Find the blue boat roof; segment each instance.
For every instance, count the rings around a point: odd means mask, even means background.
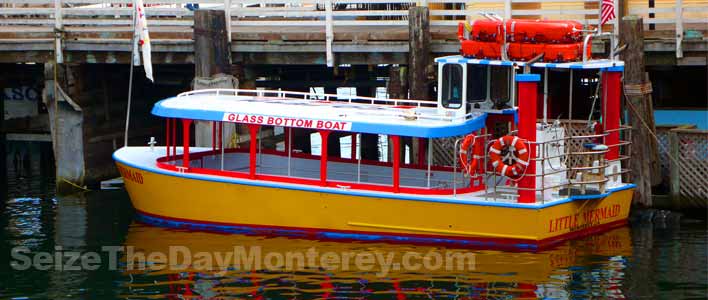
[[[351,132],[431,138],[447,137],[464,135],[484,127],[488,111],[474,111],[465,115],[455,115],[449,110],[437,108],[437,102],[399,99],[389,99],[358,97],[339,97],[331,95],[276,91],[248,90],[201,90],[185,93],[157,102],[152,109],[152,114],[161,117],[264,125]],[[491,112],[502,114],[516,114],[516,108]]]

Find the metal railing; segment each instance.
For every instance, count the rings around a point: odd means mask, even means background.
[[[452,122],[455,121],[463,121],[474,116],[476,113],[469,113],[465,115],[457,116],[450,116],[433,109],[438,107],[436,100],[434,101],[381,98],[358,96],[355,95],[343,96],[332,94],[275,90],[224,89],[207,89],[185,92],[177,95],[177,98],[184,97],[206,95],[222,96],[247,97],[265,100],[298,100],[339,102],[352,104],[369,105],[374,105],[395,108],[391,110],[366,111],[367,115],[374,116],[386,116],[399,117],[410,120],[421,119]],[[429,108],[426,110],[394,109],[398,107],[413,108]]]
[[[619,129],[608,130],[600,134],[568,136],[561,138],[547,140],[543,142],[530,142],[526,140],[522,140],[528,149],[535,149],[536,157],[529,159],[529,164],[540,165],[540,170],[536,167],[536,173],[525,173],[510,185],[502,184],[499,179],[505,179],[488,167],[488,155],[485,154],[483,164],[485,168],[484,178],[485,186],[484,196],[485,200],[502,196],[516,197],[518,191],[527,190],[545,195],[548,190],[566,190],[566,196],[570,195],[573,190],[579,190],[581,194],[588,193],[587,187],[597,187],[597,192],[603,193],[607,190],[605,186],[612,177],[619,176],[630,172],[627,166],[622,166],[616,171],[606,171],[607,167],[614,162],[620,162],[620,164],[629,159],[631,151],[631,127],[622,125]],[[618,132],[625,134],[617,144],[606,145],[608,149],[595,151],[574,151],[569,148],[570,141],[601,140],[613,132]],[[540,186],[538,180],[535,188],[522,188],[517,186],[516,182],[525,176],[530,176],[540,180]],[[565,172],[566,176],[558,184],[546,185],[546,176],[554,176]],[[557,145],[562,142],[566,151],[556,155],[548,155],[547,147]],[[572,166],[567,163],[569,157],[573,157],[590,162],[589,165]],[[453,167],[456,175],[459,169],[457,157],[459,153],[458,145],[461,139],[456,139],[455,144],[455,158]],[[604,155],[617,147],[620,154],[618,159],[606,160]],[[557,159],[564,162],[550,172],[546,172],[546,165],[553,165],[549,160]],[[476,137],[484,139],[487,150],[494,140],[488,141],[489,134]],[[578,173],[586,174],[591,173],[596,174],[595,178],[582,176],[577,178]],[[543,195],[540,202],[545,203],[547,199]],[[598,160],[597,166],[593,163]],[[457,182],[456,177],[452,182]],[[457,187],[453,187],[454,192]]]

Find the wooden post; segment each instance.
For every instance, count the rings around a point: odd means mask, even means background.
[[[193,34],[194,38],[195,72],[195,77],[210,77],[216,74],[230,74],[231,66],[227,35],[225,15],[224,11],[204,9],[206,10],[196,10],[194,14],[194,27]]]
[[[670,192],[672,207],[674,209],[680,209],[680,165],[675,162],[680,156],[680,141],[677,132],[673,130],[669,130],[668,136],[669,138],[669,156],[676,159],[670,159]]]
[[[676,37],[675,41],[676,47],[676,58],[683,58],[683,50],[682,46],[683,36],[683,0],[675,0],[675,33]]]
[[[7,160],[6,153],[6,132],[4,122],[4,100],[0,100],[0,109],[3,113],[3,117],[0,118],[0,170],[3,180],[0,180],[0,194],[4,195],[8,195],[8,185],[7,168],[6,164]],[[6,201],[0,201],[0,212],[4,212],[5,206]],[[0,78],[0,85],[5,86],[4,82]]]
[[[651,185],[659,183],[661,179],[658,161],[658,147],[655,138],[655,131],[653,108],[650,97],[651,83],[645,78],[644,55],[643,22],[641,17],[634,16],[624,16],[621,22],[620,40],[627,45],[627,49],[622,53],[622,58],[625,62],[624,82],[625,86],[625,92],[630,109],[630,122],[634,132],[632,136],[632,157],[630,165],[633,172],[634,181],[637,186],[634,202],[646,206],[652,206]]]
[[[401,86],[400,67],[396,66],[389,66],[389,79],[387,83],[387,89],[388,97],[392,99],[400,99],[403,97],[401,91]]]
[[[230,40],[226,14],[225,10],[205,10],[195,10],[193,35],[194,39],[194,49],[195,71],[194,89],[219,88],[238,88],[238,81],[231,76],[232,69],[229,44]],[[205,121],[195,121],[195,146],[202,147],[207,147],[211,145],[213,139],[211,122]],[[226,124],[226,133],[229,138],[236,129],[235,124]],[[229,1],[224,1],[227,6]]]
[[[425,100],[429,99],[427,82],[428,84],[428,67],[430,63],[430,43],[431,37],[430,33],[429,12],[429,7],[413,7],[409,9],[409,54],[408,59],[409,69],[410,99]]]

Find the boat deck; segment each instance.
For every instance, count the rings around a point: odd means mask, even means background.
[[[588,193],[580,195],[554,197],[547,199],[540,199],[535,203],[517,203],[513,196],[516,192],[510,189],[506,191],[502,188],[494,192],[490,190],[465,193],[457,193],[453,195],[425,195],[406,193],[399,193],[351,189],[345,186],[327,187],[285,182],[275,182],[264,180],[240,178],[166,170],[157,166],[156,160],[166,155],[165,147],[155,147],[151,151],[150,147],[128,147],[120,149],[114,153],[114,158],[117,162],[153,173],[210,181],[231,182],[237,184],[268,186],[276,188],[297,189],[333,193],[341,193],[373,197],[466,204],[475,205],[486,205],[535,209],[573,201],[603,198],[616,191],[632,188],[633,184],[625,184],[610,188],[604,194],[596,193]],[[284,161],[280,158],[276,159],[263,154],[258,172],[270,172],[274,174],[282,174],[288,170],[286,165],[277,166]],[[367,180],[374,184],[390,184],[390,178],[386,178],[384,172],[376,166],[361,166],[368,175]],[[413,178],[417,176],[424,177],[425,170],[420,170],[401,168],[402,174],[401,181],[403,185],[423,184],[423,180]],[[293,170],[299,169],[290,175],[314,176],[313,167],[307,167],[306,159],[300,160],[291,160]],[[228,169],[240,170],[246,167],[241,155],[228,155]],[[436,171],[432,177],[437,177],[435,181],[431,181],[439,186],[448,179],[454,176],[449,172],[442,172]],[[203,162],[205,166],[219,166],[214,158],[201,161],[197,160],[192,162],[194,167],[200,166]],[[353,179],[352,175],[343,171],[338,174],[333,171],[332,177],[346,179]],[[193,153],[211,150],[207,148],[191,148]],[[330,162],[335,169],[344,167],[335,162]],[[179,147],[177,151],[181,155]],[[381,166],[385,169],[391,169]],[[316,160],[313,165],[317,164]]]

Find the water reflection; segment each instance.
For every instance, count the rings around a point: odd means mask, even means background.
[[[260,249],[263,256],[269,253],[303,253],[312,248],[321,253],[393,253],[397,257],[411,251],[419,253],[439,252],[470,253],[474,255],[474,270],[391,270],[383,277],[379,271],[384,266],[378,265],[372,271],[338,268],[334,270],[323,270],[316,265],[300,270],[243,269],[241,265],[218,266],[210,270],[193,270],[189,268],[176,271],[169,269],[181,267],[176,264],[154,271],[128,271],[124,265],[124,275],[130,278],[122,295],[126,297],[162,297],[177,299],[186,296],[218,299],[248,297],[263,298],[284,297],[304,299],[354,298],[358,299],[389,298],[404,299],[423,298],[488,299],[535,298],[570,298],[576,295],[602,295],[608,298],[623,298],[620,288],[628,258],[632,255],[630,232],[627,226],[594,237],[569,242],[555,249],[537,253],[519,253],[442,248],[429,246],[398,245],[371,243],[348,243],[280,238],[268,238],[252,236],[180,231],[135,223],[129,228],[125,245],[134,247],[136,252],[169,254],[171,246],[184,246],[190,254],[201,252],[222,253],[233,252],[234,246],[241,246],[247,249]],[[161,259],[147,262],[157,269],[170,262]],[[171,263],[183,263],[182,258]]]

